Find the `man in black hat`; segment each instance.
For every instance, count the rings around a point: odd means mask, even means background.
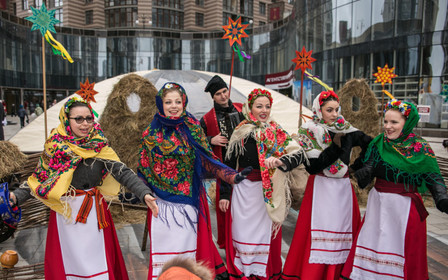
[[[200,119],[200,123],[207,137],[215,155],[219,157],[222,162],[225,156],[227,143],[235,128],[244,118],[241,113],[243,104],[239,103],[232,103],[227,85],[221,77],[216,74],[208,83],[205,88],[205,92],[210,92],[214,102],[214,107]],[[218,238],[217,242],[220,248],[225,248],[225,213],[218,208],[220,197],[219,192],[221,184],[226,184],[217,179],[216,188],[216,196],[215,205],[218,227]]]

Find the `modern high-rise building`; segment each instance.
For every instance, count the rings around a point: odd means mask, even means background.
[[[10,0],[9,8],[11,12],[19,17],[27,17],[30,13],[31,6],[40,7],[44,1],[48,9],[55,10],[55,18],[61,22],[59,26],[64,27],[114,29],[127,28],[148,28],[184,31],[212,31],[221,30],[223,25],[227,24],[228,18],[234,19],[241,17],[243,22],[251,22],[255,28],[270,22],[279,20],[290,15],[293,9],[292,0],[261,0],[151,0],[30,0]]]
[[[448,0],[324,0],[262,1],[224,0],[220,1],[176,0],[104,0],[46,0],[49,9],[59,9],[56,15],[62,22],[54,36],[64,45],[75,61],[71,64],[54,54],[46,46],[46,88],[51,100],[55,98],[60,99],[76,91],[85,79],[95,82],[126,73],[153,69],[198,70],[229,74],[233,68],[233,75],[264,85],[267,75],[276,75],[289,71],[293,65],[292,59],[296,56],[295,51],[305,47],[316,60],[312,65],[311,72],[337,91],[351,78],[361,78],[366,80],[381,102],[381,83],[376,83],[373,74],[386,65],[393,68],[398,77],[385,87],[397,98],[413,102],[418,105],[431,106],[431,113],[426,127],[447,129],[448,125]],[[42,40],[40,32],[31,30],[31,23],[22,18],[31,14],[29,10],[31,5],[41,6],[42,1],[20,0],[0,0],[0,4],[7,2],[8,12],[2,11],[0,17],[0,98],[7,100],[7,105],[33,99],[38,100],[42,95]],[[222,39],[224,32],[222,28],[229,16],[234,18],[240,17],[246,22],[252,22],[240,48],[252,57],[248,60],[232,62],[232,51],[227,40]],[[323,89],[320,85],[312,83],[310,100]],[[294,89],[300,84],[300,71],[294,71],[295,80]]]

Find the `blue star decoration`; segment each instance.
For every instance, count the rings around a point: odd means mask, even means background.
[[[31,31],[38,30],[39,30],[44,37],[48,30],[49,31],[56,33],[56,31],[54,27],[54,24],[56,24],[60,22],[59,20],[55,19],[54,14],[55,16],[55,10],[47,11],[47,9],[44,3],[42,3],[41,10],[37,9],[32,6],[31,7],[33,15],[25,18],[33,23],[31,30]]]
[[[440,94],[443,96],[445,96],[444,102],[448,102],[448,84],[444,84],[442,87],[442,90]]]

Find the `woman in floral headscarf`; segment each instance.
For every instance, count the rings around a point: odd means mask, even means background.
[[[98,123],[95,123],[92,109],[87,102],[79,98],[70,98],[61,109],[59,115],[60,124],[51,133],[45,144],[43,153],[34,172],[22,186],[11,194],[11,199],[19,204],[33,196],[52,209],[48,226],[45,256],[45,279],[57,279],[80,278],[98,279],[102,277],[110,279],[128,279],[126,270],[110,212],[103,197],[113,198],[118,194],[121,184],[126,186],[151,208],[155,216],[158,211],[150,190],[133,171],[120,162],[118,157],[109,145]]]
[[[163,85],[156,96],[156,104],[159,112],[155,114],[154,119],[144,132],[140,149],[139,170],[141,176],[155,193],[159,210],[159,217],[152,217],[148,211],[148,225],[150,237],[150,259],[148,279],[155,279],[159,275],[163,265],[175,256],[191,258],[204,262],[215,274],[217,278],[227,277],[227,271],[212,239],[209,213],[205,190],[202,182],[205,172],[209,172],[231,184],[241,181],[249,170],[245,170],[241,174],[221,163],[212,152],[205,135],[197,119],[186,110],[188,100],[184,88],[178,84],[170,82]]]
[[[360,146],[366,148],[371,138],[352,126],[339,114],[339,97],[332,91],[324,91],[313,100],[313,119],[303,124],[298,133],[299,142],[306,152],[309,159],[306,169],[311,175],[308,180],[304,196],[297,221],[296,228],[283,271],[282,279],[338,279],[360,223],[359,206],[348,176],[351,152],[353,146]]]
[[[413,133],[413,129],[417,125],[419,118],[417,110],[413,104],[392,99],[386,106],[384,122],[384,132],[371,141],[367,151],[365,166],[355,173],[359,186],[364,189],[372,179],[376,177],[374,188],[370,191],[363,223],[351,250],[342,274],[342,279],[428,279],[426,228],[426,218],[428,214],[425,208],[419,193],[424,193],[429,189],[439,210],[448,214],[448,194],[433,151],[428,142]]]
[[[270,92],[262,89],[254,89],[249,95],[248,100],[243,107],[243,114],[245,118],[236,128],[232,134],[226,156],[230,161],[232,167],[244,168],[248,166],[253,166],[254,170],[247,179],[234,186],[231,195],[222,192],[220,203],[220,207],[223,212],[227,212],[226,256],[230,279],[279,279],[282,267],[281,252],[282,235],[281,230],[281,225],[289,212],[289,207],[291,203],[290,186],[293,182],[290,171],[301,164],[306,159],[302,149],[288,134],[280,125],[270,118],[272,99]]]

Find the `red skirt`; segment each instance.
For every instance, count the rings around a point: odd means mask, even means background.
[[[103,229],[104,233],[105,251],[106,263],[107,261],[108,275],[109,279],[114,280],[127,280],[128,276],[124,261],[111,215],[106,203],[101,203],[104,210],[106,220],[109,224],[109,226]],[[57,224],[56,217],[57,213],[51,210],[47,234],[45,257],[45,279],[50,280],[55,280],[66,279],[67,277],[64,267],[64,261],[62,256]],[[81,235],[78,240],[74,240],[71,242],[82,242],[83,237]],[[94,206],[91,211],[96,211]],[[89,255],[84,257],[89,258]]]
[[[404,251],[405,260],[404,267],[404,279],[409,280],[424,280],[429,279],[428,275],[427,252],[427,243],[426,220],[421,221],[421,218],[414,201],[411,201],[411,205],[409,213],[408,222],[406,227]],[[351,250],[341,275],[342,279],[349,279],[353,267],[354,257],[356,249],[357,240],[355,239]],[[381,236],[377,236],[376,238],[380,240]],[[381,279],[381,275],[379,275],[377,279]],[[362,224],[364,224],[364,218]],[[419,198],[421,200],[420,195]]]
[[[301,205],[294,234],[284,266],[282,275],[282,279],[289,280],[295,279],[312,280],[316,279],[323,280],[338,279],[342,270],[343,264],[337,264],[333,265],[327,264],[321,264],[309,263],[309,259],[311,250],[311,217],[313,202],[313,194],[315,175],[311,175],[308,180],[302,204]],[[360,225],[360,215],[359,208],[356,196],[352,189],[353,205],[352,222],[353,238],[355,237]]]

